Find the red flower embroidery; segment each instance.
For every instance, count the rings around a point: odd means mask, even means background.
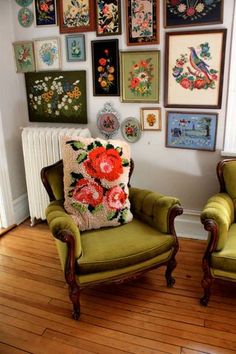
[[[105,66],[107,61],[105,58],[101,58],[100,60],[99,58],[99,64],[103,66]]]
[[[100,185],[95,182],[91,182],[83,178],[78,181],[73,191],[72,195],[74,199],[84,204],[88,204],[94,207],[95,207],[101,203],[103,199],[103,189]]]
[[[185,78],[183,78],[180,82],[181,86],[186,89],[188,89],[191,85],[191,83],[189,79]]]
[[[133,78],[131,82],[131,87],[134,88],[139,84],[140,80],[137,78]]]
[[[189,7],[186,12],[187,16],[193,16],[195,13],[195,9],[193,7]]]
[[[195,88],[200,89],[204,88],[206,85],[206,81],[203,79],[197,79],[196,81],[195,79],[194,86]]]
[[[124,206],[127,196],[126,194],[120,186],[116,186],[108,190],[107,194],[106,194],[108,206],[112,209],[119,210],[117,209],[122,209],[123,205]]]
[[[85,168],[88,174],[92,177],[101,179],[105,179],[109,181],[113,181],[119,178],[120,174],[123,173],[122,161],[120,156],[117,150],[113,149],[109,149],[107,150],[103,147],[98,147],[89,153],[88,158],[84,163]]]

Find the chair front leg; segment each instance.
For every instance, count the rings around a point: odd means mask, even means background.
[[[77,284],[77,283],[73,284],[69,284],[69,296],[71,301],[73,305],[72,315],[73,319],[78,320],[80,316],[80,289]]]
[[[207,306],[210,298],[211,292],[211,288],[214,280],[212,276],[211,275],[209,265],[207,260],[205,259],[203,259],[202,266],[204,275],[202,280],[201,283],[202,286],[204,291],[204,295],[200,298],[200,304],[204,306]]]
[[[169,288],[173,287],[175,283],[175,279],[172,275],[173,270],[176,268],[177,264],[175,257],[175,253],[168,262],[167,264],[167,268],[165,274],[167,285]]]

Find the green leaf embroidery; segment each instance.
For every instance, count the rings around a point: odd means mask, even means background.
[[[76,160],[77,160],[78,163],[81,163],[87,159],[87,153],[85,152],[83,152],[79,154]]]
[[[86,212],[86,208],[87,209],[85,206],[78,203],[72,203],[71,205],[76,209],[82,213]]]
[[[72,140],[70,141],[69,141],[65,144],[70,144],[73,150],[78,151],[76,150],[82,149],[86,146],[82,143],[83,142]]]

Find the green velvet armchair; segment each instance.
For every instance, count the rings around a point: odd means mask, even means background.
[[[139,276],[144,272],[162,265],[166,266],[165,275],[168,287],[172,287],[175,281],[171,274],[177,265],[175,257],[179,247],[174,225],[175,216],[182,214],[183,210],[177,198],[165,196],[145,190],[129,187],[129,197],[134,218],[131,222],[121,226],[85,231],[81,232],[69,214],[63,208],[63,164],[61,160],[55,164],[42,169],[41,174],[42,181],[49,195],[50,203],[46,210],[46,216],[49,227],[55,239],[62,267],[69,290],[69,296],[73,305],[72,317],[78,320],[80,313],[80,297],[81,289],[87,286],[92,286],[103,283],[120,282],[133,279]]]
[[[202,286],[204,290],[204,294],[200,301],[201,304],[207,306],[210,298],[212,284],[215,278],[236,282],[236,222],[235,218],[236,198],[236,159],[226,159],[219,162],[217,166],[217,174],[220,185],[220,192],[212,196],[207,202],[201,214],[201,222],[203,223],[204,227],[209,233],[208,242],[202,262],[203,272]]]

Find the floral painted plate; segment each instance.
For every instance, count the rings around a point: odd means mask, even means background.
[[[33,1],[34,0],[15,0],[18,5],[24,7],[26,7],[30,5]]]
[[[34,17],[33,12],[29,9],[25,7],[24,7],[20,9],[18,13],[18,20],[20,24],[24,27],[30,27],[32,25]]]
[[[97,123],[99,131],[108,139],[109,139],[115,135],[116,135],[120,126],[119,119],[118,121],[117,113],[112,107],[109,103],[105,103],[104,108],[98,112],[97,119]]]
[[[127,117],[121,124],[121,131],[123,136],[128,142],[133,143],[139,140],[141,136],[141,130],[139,121],[135,118],[131,117]]]

